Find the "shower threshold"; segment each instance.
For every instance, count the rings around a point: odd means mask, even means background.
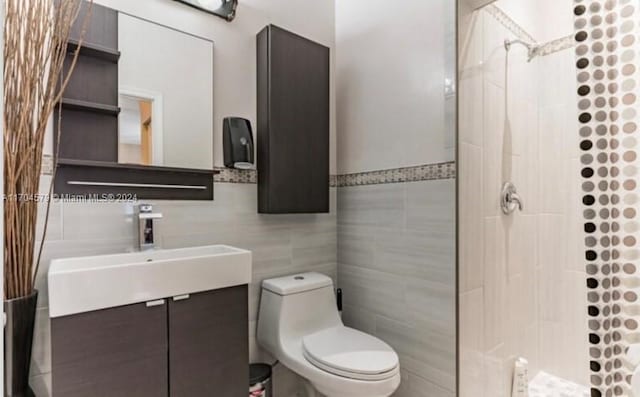
[[[581,385],[541,371],[530,381],[529,388],[529,397],[588,397],[591,395],[588,387]]]

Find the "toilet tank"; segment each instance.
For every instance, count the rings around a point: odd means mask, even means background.
[[[278,278],[263,280],[258,321],[257,339],[261,346],[273,353],[279,349],[282,340],[298,338],[328,328],[343,325],[337,310],[332,279],[325,275],[318,273],[302,273]]]

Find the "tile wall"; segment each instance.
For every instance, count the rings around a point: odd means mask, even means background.
[[[455,314],[455,178],[425,181],[342,187],[338,188],[338,279],[344,298],[344,321],[348,325],[377,336],[391,345],[399,353],[402,372],[402,382],[396,397],[453,397],[455,388],[456,323]]]
[[[256,347],[255,334],[261,279],[305,271],[318,271],[336,278],[336,188],[331,188],[331,213],[314,215],[257,215],[257,184],[215,183],[215,202],[183,201],[150,201],[164,217],[158,224],[158,235],[161,248],[171,248],[215,244],[227,244],[251,250],[253,254],[253,280],[250,286],[249,314],[250,326],[250,352],[252,361],[272,360]],[[133,251],[137,240],[137,231],[133,218],[133,205],[129,203],[57,203],[52,206],[42,263],[37,282],[39,297],[31,375],[31,383],[38,397],[50,396],[51,358],[46,276],[49,259],[61,257],[96,255]],[[277,396],[294,397],[300,389],[299,378],[282,366],[277,366],[274,376]],[[49,177],[43,177],[43,185],[48,185]]]
[[[455,393],[456,322],[455,313],[455,128],[456,124],[455,67],[455,0],[406,0],[390,14],[388,0],[351,0],[336,2],[336,60],[338,253],[338,282],[343,291],[345,324],[376,336],[391,345],[399,354],[403,381],[395,397],[453,397]]]
[[[540,369],[581,384],[588,384],[588,360],[585,275],[582,261],[580,215],[577,115],[573,50],[565,49],[527,62],[526,49],[514,45],[507,57],[503,40],[522,38],[522,31],[534,37],[564,37],[572,31],[571,1],[551,2],[544,7],[532,1],[502,0],[479,11],[461,8],[460,53],[459,199],[460,233],[459,265],[460,355],[460,397],[510,397],[513,360],[518,356],[529,359],[532,378]],[[513,181],[524,200],[524,210],[505,217],[499,207],[499,195],[502,183]],[[533,4],[548,12],[544,15],[517,11]],[[496,15],[501,9],[508,10],[507,18],[519,25],[514,29],[502,15]],[[520,23],[516,16],[527,15],[529,19]]]

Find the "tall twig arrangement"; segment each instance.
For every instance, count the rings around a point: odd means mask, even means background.
[[[47,125],[74,68],[79,53],[80,45],[66,66],[67,44],[72,26],[79,12],[81,0],[5,0],[4,59],[4,109],[3,113],[4,143],[4,283],[5,300],[30,295],[34,289],[37,264],[34,259],[38,205],[41,164]],[[44,241],[44,231],[39,241]]]

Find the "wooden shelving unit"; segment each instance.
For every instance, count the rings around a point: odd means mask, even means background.
[[[108,115],[117,116],[120,112],[120,108],[117,106],[111,105],[67,98],[62,98],[61,102],[63,109],[86,111],[91,112],[104,114]]]
[[[119,51],[106,47],[100,45],[83,42],[80,47],[80,51],[79,55],[83,56],[87,56],[95,58],[114,63],[117,63],[119,59],[121,54]],[[67,52],[70,53],[75,53],[75,52],[80,44],[79,40],[73,39],[68,40]]]
[[[118,87],[118,63],[121,55],[118,49],[118,11],[94,3],[91,7],[90,22],[80,45],[79,39],[88,3],[83,1],[80,14],[72,28],[71,37],[68,42],[66,64],[70,65],[76,51],[80,48],[75,68],[61,100],[62,121],[54,190],[58,194],[67,194],[76,196],[119,195],[124,198],[131,196],[143,199],[213,200],[213,170],[203,170],[118,163],[119,137],[118,117],[120,113]],[[56,107],[56,120],[58,115]]]

